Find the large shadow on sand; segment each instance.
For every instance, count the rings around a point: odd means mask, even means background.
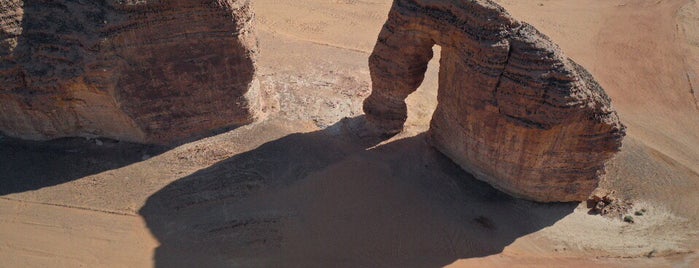
[[[150,156],[154,156],[165,151],[165,147],[122,142],[105,139],[91,140],[83,138],[68,138],[39,142],[22,140],[0,136],[0,195],[23,192],[61,184],[105,171],[115,169],[141,161]]]
[[[294,134],[265,144],[255,149],[235,156],[172,183],[150,197],[140,213],[145,219],[149,228],[161,244],[153,257],[158,267],[441,267],[460,259],[485,256],[499,253],[516,239],[551,225],[572,212],[576,203],[541,204],[513,198],[474,178],[427,144],[424,135],[401,139],[373,147],[375,139],[358,137],[353,126],[365,119],[359,118],[344,120],[324,130],[310,133]]]

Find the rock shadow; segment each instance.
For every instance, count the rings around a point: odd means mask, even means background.
[[[141,161],[150,156],[154,156],[165,151],[165,147],[122,142],[106,139],[90,140],[82,138],[65,138],[56,140],[39,142],[22,140],[0,136],[0,196],[9,194],[35,190],[45,187],[57,185],[105,171],[115,169]]]
[[[355,126],[360,125],[364,117],[343,120],[326,129],[310,133],[294,134],[267,143],[255,149],[235,156],[172,183],[151,196],[139,212],[145,219],[148,227],[161,244],[157,249],[154,258],[156,267],[441,267],[460,259],[486,256],[499,253],[516,239],[550,226],[573,211],[576,203],[537,203],[513,198],[476,179],[428,145],[423,134],[374,146],[376,140],[358,136]]]

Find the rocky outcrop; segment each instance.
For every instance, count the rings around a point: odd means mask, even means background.
[[[589,210],[588,214],[596,215],[597,214],[608,217],[622,219],[622,216],[629,212],[633,206],[631,202],[622,200],[616,196],[616,191],[597,187],[587,199],[586,203]],[[645,209],[640,211],[636,214],[641,214],[646,212]]]
[[[181,1],[135,0],[80,1],[76,0],[47,1],[37,0],[0,0],[0,128],[7,135],[28,139],[41,140],[70,136],[100,136],[130,141],[165,144],[207,134],[217,129],[245,124],[252,121],[258,108],[255,75],[256,41],[252,26],[253,15],[248,0],[185,0]]]
[[[611,105],[609,97],[586,70],[565,56],[551,40],[528,24],[515,20],[500,6],[488,0],[453,1],[411,0],[395,0],[369,61],[374,92],[364,102],[364,110],[370,123],[388,133],[398,133],[406,119],[406,105],[404,99],[421,84],[435,44],[441,46],[438,99],[439,103],[433,116],[428,136],[434,146],[476,177],[512,195],[541,202],[585,200],[603,175],[605,162],[619,150],[625,129]]]

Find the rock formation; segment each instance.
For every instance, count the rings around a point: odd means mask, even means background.
[[[72,136],[100,136],[130,141],[165,144],[207,134],[217,129],[247,124],[253,120],[258,104],[256,93],[255,67],[256,41],[252,26],[253,15],[248,0],[184,0],[180,1],[136,0],[81,1],[75,0],[43,1],[39,0],[0,0],[0,131],[8,135],[28,139],[41,140]]]
[[[364,104],[364,110],[370,123],[388,133],[398,133],[406,119],[406,106],[404,99],[421,84],[435,44],[441,46],[438,99],[439,103],[433,116],[428,136],[434,146],[476,177],[514,196],[543,202],[584,200],[597,185],[604,172],[604,164],[619,150],[625,130],[611,106],[610,99],[587,71],[564,55],[550,39],[528,24],[513,19],[503,8],[488,0],[457,1],[453,0],[395,0],[369,61],[373,91]]]

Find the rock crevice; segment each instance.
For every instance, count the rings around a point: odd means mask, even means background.
[[[625,130],[612,106],[609,97],[586,70],[564,55],[552,41],[533,27],[512,17],[501,7],[490,1],[459,1],[395,0],[369,61],[373,91],[365,101],[364,108],[368,120],[386,133],[400,132],[407,117],[405,98],[421,85],[428,62],[432,57],[432,46],[441,45],[438,104],[432,119],[428,136],[434,146],[479,179],[515,196],[543,202],[584,200],[597,185],[604,172],[604,164],[619,150]]]

